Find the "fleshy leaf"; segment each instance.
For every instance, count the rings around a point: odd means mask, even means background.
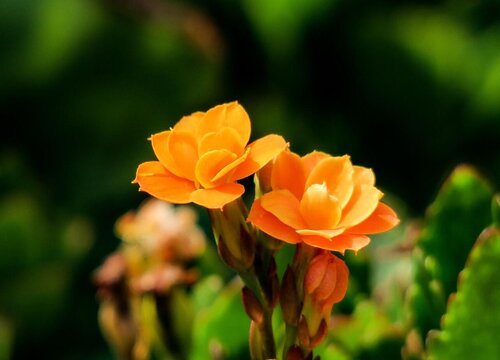
[[[411,326],[417,329],[423,339],[428,331],[439,327],[439,321],[445,310],[445,303],[448,296],[456,290],[457,276],[464,266],[468,255],[477,237],[483,229],[491,223],[491,215],[490,208],[492,192],[489,186],[477,173],[474,169],[468,166],[459,166],[448,179],[427,211],[426,218],[414,251],[414,279],[409,291],[408,304],[411,310],[409,314]]]
[[[500,331],[500,281],[498,275],[500,271],[500,227],[490,227],[480,236],[469,257],[466,267],[460,275],[457,294],[450,298],[447,312],[442,323],[442,331],[429,333],[428,340],[429,359],[492,359],[500,359],[500,343],[497,338]]]

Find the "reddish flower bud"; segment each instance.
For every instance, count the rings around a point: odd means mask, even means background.
[[[262,324],[264,313],[263,315],[263,310],[262,306],[259,301],[249,288],[245,286],[242,289],[242,299],[245,310],[247,314],[252,320],[258,324]]]
[[[313,348],[319,344],[326,334],[330,319],[330,315],[334,304],[342,300],[346,293],[348,282],[348,269],[344,262],[329,252],[327,251],[322,251],[311,260],[304,278],[304,305],[302,311],[302,316],[299,326],[299,337],[304,345]],[[302,330],[302,338],[300,336]]]

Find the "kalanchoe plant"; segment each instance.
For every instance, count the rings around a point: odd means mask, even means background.
[[[347,289],[349,271],[345,263],[331,252],[357,251],[369,244],[368,235],[389,230],[400,221],[392,209],[380,201],[383,195],[375,186],[375,177],[370,169],[352,165],[349,156],[335,157],[316,151],[302,157],[291,152],[282,136],[269,135],[247,145],[250,138],[250,119],[241,105],[234,102],[217,106],[204,113],[198,112],[183,118],[171,129],[152,136],[151,141],[157,160],[139,164],[135,180],[142,190],[159,199],[178,204],[193,202],[208,209],[220,257],[232,269],[238,273],[244,284],[242,291],[243,307],[251,320],[249,344],[252,359],[310,359],[313,355],[313,349],[323,341],[329,329],[331,312],[334,304],[342,300]],[[296,246],[296,253],[281,282],[277,275],[275,257],[282,241]],[[273,310],[280,304],[286,326],[283,348],[278,350],[272,325]],[[241,198],[245,190],[237,181],[256,173],[256,198],[249,212]]]

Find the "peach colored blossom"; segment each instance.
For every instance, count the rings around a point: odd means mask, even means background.
[[[384,194],[375,187],[375,177],[371,169],[353,165],[349,156],[334,157],[324,153],[315,151],[303,157],[286,150],[279,155],[273,163],[271,175],[265,174],[272,190],[254,201],[248,218],[257,228],[276,238],[292,244],[303,242],[311,246],[343,253],[347,249],[356,251],[367,245],[370,240],[367,235],[386,231],[398,224],[399,220],[394,211],[387,205],[380,201]]]
[[[151,136],[152,146],[158,161],[149,161],[139,165],[134,182],[140,184],[140,189],[159,199],[179,204],[194,202],[207,208],[216,209],[240,197],[244,192],[244,187],[236,181],[253,174],[280,153],[286,146],[284,139],[277,135],[268,135],[248,145],[251,131],[250,119],[243,107],[236,102],[216,106],[205,113],[199,112],[184,117],[171,129]]]

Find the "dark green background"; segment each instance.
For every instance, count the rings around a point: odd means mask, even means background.
[[[138,163],[154,158],[147,137],[171,126],[183,115],[237,99],[247,110],[253,122],[253,139],[269,133],[282,134],[301,155],[316,149],[336,155],[350,154],[354,163],[374,168],[379,186],[413,216],[420,216],[447,174],[460,162],[472,163],[495,184],[500,181],[500,4],[495,1],[247,0],[177,1],[155,0],[3,0],[0,4],[0,199],[0,322],[14,338],[13,353],[15,358],[80,359],[108,359],[110,354],[98,330],[96,320],[97,306],[90,274],[118,244],[112,226],[117,217],[146,198],[131,183]]]

